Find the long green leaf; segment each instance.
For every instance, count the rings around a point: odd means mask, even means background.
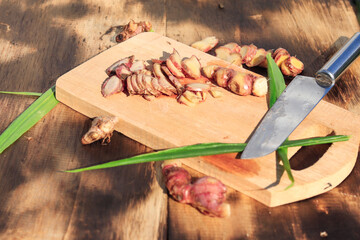
[[[301,146],[302,147],[307,146],[311,146],[316,145],[325,144],[342,141],[347,141],[349,140],[351,136],[347,135],[334,135],[332,136],[320,137],[316,137],[304,139],[292,140],[286,140],[279,148],[279,149],[291,147],[297,147]]]
[[[284,78],[282,73],[277,65],[273,59],[270,53],[268,53],[266,57],[268,64],[269,89],[269,95],[270,93],[269,102],[269,108],[271,108],[275,103],[278,98],[285,89],[286,87]],[[288,149],[286,148],[280,148],[276,150],[277,154],[277,157],[279,157],[283,164],[283,166],[288,176],[291,181],[291,184],[285,189],[287,189],[294,185],[294,179],[291,170],[291,168],[288,157]]]
[[[270,94],[269,101],[269,108],[271,108],[286,87],[283,75],[281,71],[278,66],[277,66],[270,53],[269,52],[266,56],[267,62],[268,62],[268,66],[267,70],[269,79],[269,96]]]
[[[45,115],[59,103],[55,97],[55,86],[54,86],[48,90],[43,94],[36,100],[21,114],[16,118],[0,136],[0,154],[8,147],[24,134],[27,131],[33,126]]]
[[[124,159],[118,160],[113,161],[92,166],[88,167],[64,171],[72,173],[85,171],[92,170],[109,168],[133,164],[174,159],[195,157],[212,155],[229,153],[233,153],[242,152],[247,144],[245,143],[205,143],[201,144],[192,145],[164,150],[157,152],[148,153]],[[308,139],[295,140],[291,141],[285,141],[281,147],[287,149],[288,147],[292,147],[307,146],[317,144],[325,144],[335,142],[345,141],[349,140],[350,136],[342,135],[338,135],[336,136],[324,137],[320,137]]]
[[[278,149],[276,152],[278,156],[281,160],[284,168],[287,173],[288,177],[291,182],[291,184],[286,187],[285,190],[289,189],[290,188],[294,185],[295,181],[291,171],[291,168],[288,157],[288,148],[281,148],[283,149]]]
[[[281,71],[273,59],[270,53],[269,52],[266,56],[267,62],[268,62],[268,66],[267,70],[269,79],[269,96],[270,94],[269,109],[273,106],[277,99],[279,97],[286,87],[285,82],[283,75]]]
[[[14,92],[4,91],[0,91],[0,93],[5,94],[21,95],[34,96],[41,96],[42,94],[43,93],[31,92]]]

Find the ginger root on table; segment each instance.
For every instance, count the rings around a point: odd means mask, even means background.
[[[124,26],[122,31],[116,36],[116,42],[122,42],[140,33],[144,32],[148,32],[152,30],[152,25],[150,22],[146,21],[141,21],[136,23],[134,20],[131,20],[128,24]]]
[[[83,136],[81,140],[82,144],[86,145],[102,139],[102,144],[108,143],[110,142],[110,138],[112,137],[115,125],[117,123],[118,119],[117,117],[111,117],[105,116],[107,117],[97,117],[93,119],[90,129]]]
[[[198,179],[191,183],[191,177],[188,171],[181,167],[181,164],[177,161],[169,160],[171,161],[165,161],[162,165],[162,171],[165,181],[166,186],[170,194],[173,198],[181,203],[189,204],[197,209],[204,214],[213,217],[226,217],[230,216],[230,205],[226,203],[226,186],[222,182],[215,178],[206,176]]]

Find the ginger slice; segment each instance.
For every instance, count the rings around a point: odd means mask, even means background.
[[[109,77],[103,82],[103,83],[101,87],[101,92],[104,97],[108,97],[115,94],[119,93],[123,91],[124,87],[123,81],[116,76],[117,75],[113,75]]]
[[[193,43],[191,46],[192,47],[204,52],[208,52],[209,51],[217,45],[219,41],[215,36],[209,36],[211,37],[207,37],[199,41]]]
[[[304,68],[304,64],[298,59],[295,57],[292,56],[282,62],[281,66],[281,70],[283,74],[288,76],[292,76],[294,77],[302,72]]]
[[[201,74],[201,65],[198,59],[195,55],[193,55],[189,58],[185,59],[181,62],[184,72],[190,77],[194,79],[196,79],[200,78]]]

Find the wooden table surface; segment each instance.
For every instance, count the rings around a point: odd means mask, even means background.
[[[320,239],[327,235],[327,239],[360,239],[360,165],[358,161],[351,175],[335,189],[314,198],[274,208],[269,208],[243,194],[229,188],[228,199],[233,212],[229,218],[221,219],[204,216],[190,206],[179,203],[168,197],[159,170],[159,163],[141,164],[77,174],[65,174],[62,170],[119,159],[150,151],[150,149],[116,132],[110,144],[104,147],[99,144],[83,147],[79,140],[87,129],[91,120],[59,103],[54,109],[14,144],[0,155],[0,239]],[[322,66],[334,51],[334,43],[359,31],[355,5],[350,0],[274,1],[259,0],[247,1],[226,0],[212,1],[168,0],[158,1],[136,0],[121,1],[61,0],[38,1],[28,0],[19,1],[0,0],[0,90],[44,92],[53,85],[58,77],[93,56],[116,44],[112,40],[115,35],[115,26],[126,24],[130,19],[151,21],[156,32],[187,44],[208,36],[216,35],[222,44],[235,41],[240,44],[253,44],[268,49],[283,47],[306,63],[304,75],[311,76]],[[339,81],[326,100],[356,113],[360,113],[360,64],[358,60]],[[0,99],[0,133],[35,100],[31,97],[1,94]]]

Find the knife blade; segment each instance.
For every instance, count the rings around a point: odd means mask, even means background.
[[[342,74],[360,54],[360,33],[358,32],[315,74],[315,78],[300,75],[294,78],[279,97],[271,109],[269,109],[263,118],[248,142],[248,143],[241,155],[241,159],[248,159],[260,157],[270,154],[280,146],[315,107],[334,85],[336,81]]]

